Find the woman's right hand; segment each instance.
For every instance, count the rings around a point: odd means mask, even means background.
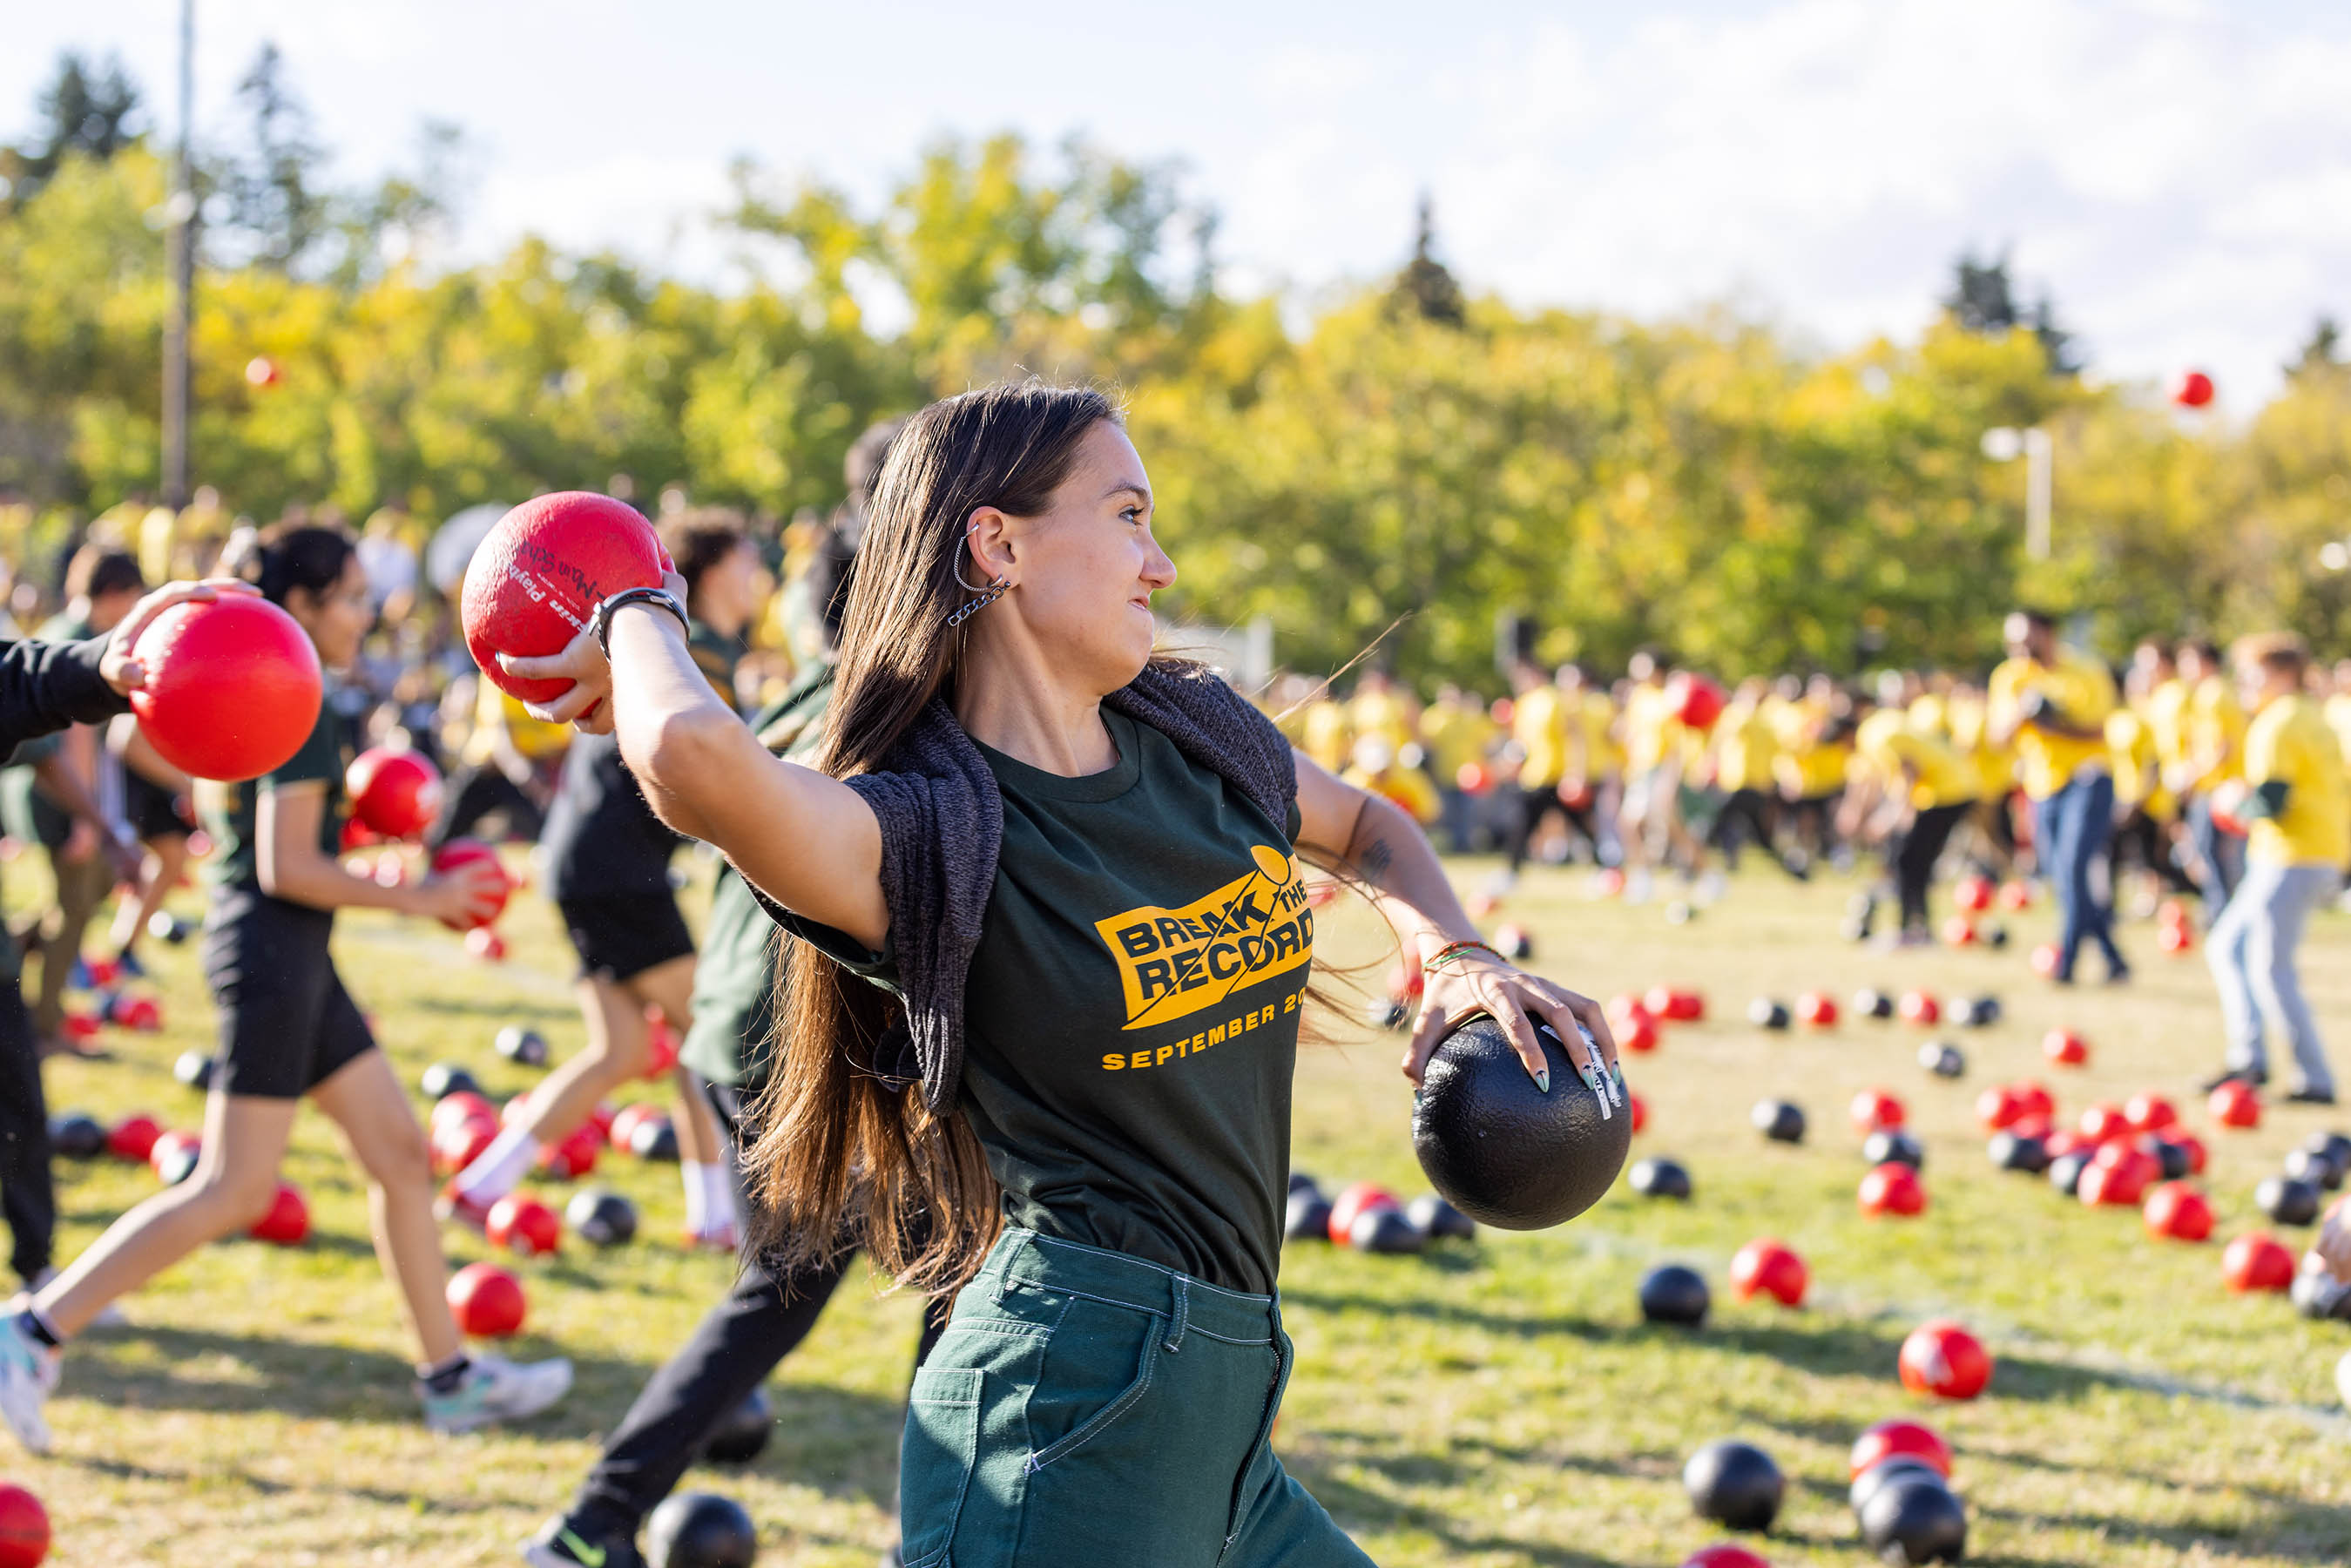
[[[431,874],[413,885],[417,901],[414,913],[438,920],[456,930],[466,930],[491,917],[498,910],[505,883],[504,872],[487,861],[462,862],[444,872]]]
[[[612,683],[611,666],[591,631],[582,629],[564,649],[555,654],[540,656],[496,655],[504,672],[517,678],[533,680],[565,680],[572,683],[568,689],[547,702],[524,705],[532,716],[545,722],[572,724],[583,733],[601,735],[611,733],[615,724],[610,699]]]

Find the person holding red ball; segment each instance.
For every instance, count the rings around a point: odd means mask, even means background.
[[[448,1310],[425,1137],[389,1063],[336,971],[329,946],[336,909],[368,905],[457,924],[489,899],[492,874],[486,869],[389,888],[339,863],[340,784],[347,762],[342,718],[329,700],[295,758],[259,779],[203,789],[201,809],[217,850],[206,866],[211,895],[202,959],[219,1012],[219,1048],[195,1174],[133,1207],[49,1284],[13,1303],[0,1321],[0,1416],[29,1449],[46,1452],[51,1437],[42,1405],[59,1379],[62,1346],[112,1301],[204,1244],[250,1228],[270,1208],[297,1108],[308,1097],[337,1123],[368,1176],[378,1259],[402,1297],[421,1349],[418,1388],[428,1427],[455,1432],[542,1411],[569,1391],[572,1369],[561,1359],[524,1365],[466,1352]],[[261,592],[301,625],[328,669],[350,665],[373,616],[365,579],[350,537],[335,528],[299,527],[266,535],[246,562]]]

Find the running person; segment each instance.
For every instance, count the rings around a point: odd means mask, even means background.
[[[822,1253],[852,1213],[883,1270],[925,1289],[962,1285],[949,1329],[914,1381],[901,1475],[905,1561],[963,1567],[1096,1561],[1311,1568],[1368,1562],[1274,1457],[1267,1441],[1291,1357],[1276,1300],[1295,1051],[1313,943],[1298,852],[1327,858],[1358,879],[1429,969],[1423,1011],[1403,1064],[1414,1081],[1447,1025],[1491,1011],[1541,1085],[1552,1087],[1529,1009],[1551,1023],[1594,1089],[1613,1080],[1613,1045],[1596,1005],[1512,967],[1479,946],[1426,841],[1395,808],[1336,781],[1205,669],[1152,657],[1151,597],[1176,575],[1150,533],[1151,491],[1114,407],[1099,393],[1029,384],[967,392],[916,414],[890,453],[853,591],[820,771],[774,759],[699,677],[677,620],[641,590],[600,609],[610,669],[585,635],[559,655],[507,667],[580,682],[550,712],[575,716],[595,701],[670,821],[720,846],[795,929],[784,1051],[748,1176],[784,1258]]]
[[[546,1409],[567,1392],[572,1371],[563,1360],[520,1365],[465,1351],[445,1300],[447,1275],[432,1213],[433,1192],[424,1137],[392,1071],[338,975],[329,946],[336,909],[367,905],[456,923],[492,896],[484,871],[388,888],[344,871],[337,860],[345,751],[342,722],[329,699],[301,750],[265,779],[204,790],[206,827],[218,847],[206,870],[211,891],[203,962],[219,1012],[220,1053],[208,1100],[196,1173],[127,1212],[68,1268],[0,1320],[0,1414],[28,1449],[47,1451],[51,1438],[42,1404],[58,1380],[63,1345],[112,1301],[205,1244],[251,1227],[270,1207],[298,1102],[309,1097],[339,1124],[369,1180],[375,1245],[381,1266],[402,1295],[421,1350],[417,1385],[428,1427],[454,1432]],[[298,527],[265,539],[256,562],[261,591],[302,625],[329,669],[350,665],[371,619],[366,583],[349,538],[339,530]]]
[[[680,1036],[691,1029],[695,947],[670,883],[670,862],[679,839],[653,815],[611,737],[583,737],[569,747],[541,841],[550,859],[549,886],[581,963],[575,989],[587,1025],[588,1045],[532,1091],[528,1108],[446,1186],[439,1206],[444,1217],[483,1230],[490,1207],[517,1185],[547,1146],[558,1144],[589,1119],[600,1101],[624,1083],[656,1070],[648,1012],[655,1009]],[[696,667],[730,706],[734,669],[743,652],[742,632],[758,609],[756,548],[735,522],[724,517],[693,512],[666,529],[664,543],[685,578]],[[718,1124],[683,1069],[672,1071],[682,1112],[676,1122],[689,1245],[733,1251],[740,1236]]]

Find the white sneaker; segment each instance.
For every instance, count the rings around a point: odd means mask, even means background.
[[[428,1428],[441,1434],[461,1433],[496,1422],[526,1418],[556,1405],[569,1390],[573,1378],[573,1365],[563,1357],[522,1364],[475,1352],[456,1390],[444,1395],[434,1393],[420,1383],[419,1391]]]
[[[0,1415],[23,1446],[35,1454],[47,1454],[52,1448],[52,1436],[43,1410],[47,1397],[57,1386],[61,1370],[61,1351],[43,1345],[24,1332],[13,1315],[0,1321]]]

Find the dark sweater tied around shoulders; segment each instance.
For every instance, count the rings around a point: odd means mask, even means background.
[[[877,1043],[870,1068],[897,1088],[920,1081],[925,1104],[936,1114],[953,1106],[960,1077],[964,1042],[963,997],[995,880],[1003,829],[1003,803],[992,770],[944,698],[933,699],[881,770],[847,779],[872,810],[882,829],[882,887],[887,904],[902,1003],[899,1019]],[[1188,759],[1220,775],[1276,822],[1285,821],[1298,789],[1290,745],[1267,718],[1211,670],[1194,662],[1155,659],[1132,684],[1104,698],[1105,706],[1166,736]]]

